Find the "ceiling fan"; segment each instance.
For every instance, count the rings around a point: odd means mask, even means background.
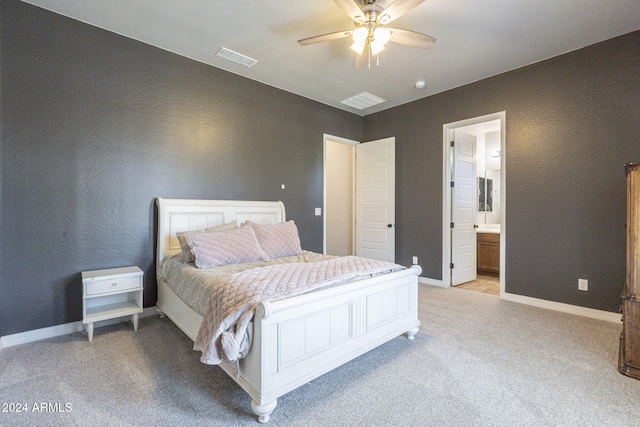
[[[301,46],[345,38],[349,36],[353,36],[353,44],[350,48],[356,52],[354,66],[358,67],[363,65],[368,58],[369,62],[372,55],[378,55],[384,48],[388,41],[408,46],[426,49],[430,47],[435,43],[436,39],[430,36],[408,30],[386,27],[387,24],[403,15],[423,2],[425,0],[396,0],[385,8],[377,4],[377,0],[333,0],[356,24],[355,30],[347,30],[310,37],[297,41]]]

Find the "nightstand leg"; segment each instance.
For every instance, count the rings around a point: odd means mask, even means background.
[[[89,323],[87,324],[88,340],[91,341],[93,340],[93,335],[94,325],[93,323]]]
[[[139,316],[138,314],[134,314],[133,316],[132,314],[132,320],[134,328],[134,331],[137,331],[138,329],[138,320]]]

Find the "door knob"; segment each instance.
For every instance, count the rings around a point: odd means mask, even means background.
[[[392,228],[393,226],[393,224],[388,224],[387,226],[388,228]]]

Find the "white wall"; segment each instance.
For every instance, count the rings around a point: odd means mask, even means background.
[[[493,202],[492,211],[485,213],[485,224],[500,224],[500,209],[501,205],[500,200],[500,157],[495,157],[491,154],[500,151],[500,131],[485,132],[485,176],[493,180]]]
[[[494,196],[493,210],[490,212],[476,212],[476,224],[500,224],[500,202],[499,198],[500,180],[500,157],[492,157],[491,153],[500,150],[500,132],[499,128],[500,124],[499,120],[494,120],[484,123],[458,128],[459,130],[476,137],[476,176],[482,177],[486,177],[487,171],[494,171],[489,178],[493,179],[493,186],[495,191]]]
[[[344,256],[353,254],[353,212],[354,146],[327,140],[325,150],[326,198],[325,217],[326,223],[326,254]]]

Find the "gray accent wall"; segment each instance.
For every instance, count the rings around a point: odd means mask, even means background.
[[[283,200],[288,218],[296,221],[304,248],[322,253],[322,217],[313,214],[323,201],[323,133],[362,140],[362,117],[351,114],[14,0],[2,0],[2,209],[0,335],[6,335],[80,320],[83,316],[80,271],[138,264],[145,272],[145,306],[154,306],[156,299],[154,253],[155,213],[155,197],[256,200]]]
[[[506,112],[506,231],[506,292],[520,295],[614,312],[618,312],[625,273],[625,250],[626,184],[623,164],[640,161],[640,32],[635,32],[554,58],[365,117],[364,136],[366,141],[395,135],[397,155],[397,261],[410,264],[412,254],[418,256],[425,277],[442,280],[443,125],[502,111]],[[589,279],[589,292],[577,291],[578,278]]]

